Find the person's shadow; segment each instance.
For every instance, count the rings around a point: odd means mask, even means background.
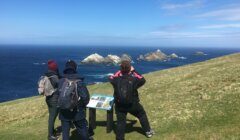
[[[129,133],[134,132],[134,131],[139,133],[140,134],[145,135],[145,134],[141,127],[138,127],[132,126],[138,122],[135,120],[131,120],[127,119],[126,124],[126,126],[125,133]],[[78,140],[80,139],[76,129],[74,129],[71,133],[70,140]],[[96,121],[96,127],[106,127],[106,121]],[[113,130],[113,131],[116,135],[116,123],[118,122],[114,121]]]

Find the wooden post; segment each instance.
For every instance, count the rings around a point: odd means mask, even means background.
[[[96,127],[96,109],[94,108],[89,108],[89,126],[93,129],[97,128]]]
[[[106,129],[107,133],[110,133],[113,129],[113,107],[111,110],[107,110],[107,128]]]

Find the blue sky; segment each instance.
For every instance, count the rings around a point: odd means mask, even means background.
[[[240,0],[147,0],[58,0],[0,0],[0,44],[48,44],[71,45],[86,45],[145,46],[159,46],[204,47],[240,47]]]

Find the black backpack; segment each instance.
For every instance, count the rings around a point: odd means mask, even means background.
[[[65,78],[63,79],[61,79],[61,81],[59,85],[59,90],[58,107],[61,109],[66,109],[70,110],[74,109],[79,103],[80,97],[78,94],[78,90],[77,83],[78,82],[82,80],[72,80]]]
[[[115,93],[115,102],[122,105],[131,105],[133,103],[134,93],[134,77],[131,75],[124,75],[119,77],[118,76],[117,83]]]

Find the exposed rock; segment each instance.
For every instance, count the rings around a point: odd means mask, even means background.
[[[121,57],[121,61],[126,60],[130,61],[131,62],[132,61],[132,57],[127,54],[123,54]]]
[[[144,55],[140,55],[137,59],[139,61],[144,60]]]
[[[168,56],[168,57],[173,59],[178,58],[180,57],[176,54],[174,53],[172,53],[172,54]]]
[[[144,55],[138,55],[140,56],[136,59],[139,61],[165,61],[163,62],[168,61],[172,59],[186,59],[186,58],[182,56],[178,56],[177,54],[173,53],[169,55],[164,54],[166,53],[160,52],[162,51],[158,49],[157,51],[148,53]]]
[[[105,57],[102,56],[96,53],[92,54],[87,57],[82,61],[80,62],[83,64],[98,64],[113,65],[117,65],[121,63],[121,61],[126,60],[131,61],[129,62],[134,63],[131,56],[127,54],[122,54],[121,57],[120,57],[116,55],[112,55],[110,54]],[[178,59],[176,58],[183,59],[187,59],[183,57],[179,57],[177,54],[173,53],[169,55],[167,55],[159,50],[159,49],[153,52],[148,53],[144,55],[140,55],[137,59],[139,61],[167,61],[171,59]]]
[[[205,53],[201,51],[197,51],[197,53],[196,51],[194,55],[195,55],[199,56],[208,55],[206,54]]]
[[[104,58],[104,57],[96,53],[95,53],[93,54],[92,54],[87,57],[82,61],[81,62],[81,63],[86,64],[98,64],[103,63],[105,59]]]
[[[157,51],[148,53],[144,55],[140,55],[138,59],[136,60],[142,61],[140,60],[149,61],[161,61],[169,59],[167,58],[169,57],[158,49]]]
[[[108,56],[104,58],[104,63],[107,64],[114,64],[115,65],[120,63],[121,61],[121,59],[116,55],[108,55]]]
[[[116,55],[112,55],[110,54],[105,57],[102,56],[96,53],[94,54],[92,54],[87,57],[82,61],[80,62],[83,64],[99,64],[114,65],[120,64],[122,60],[127,60],[131,62],[132,62],[131,58],[132,57],[126,54],[123,54],[121,57],[120,59],[120,57]]]

